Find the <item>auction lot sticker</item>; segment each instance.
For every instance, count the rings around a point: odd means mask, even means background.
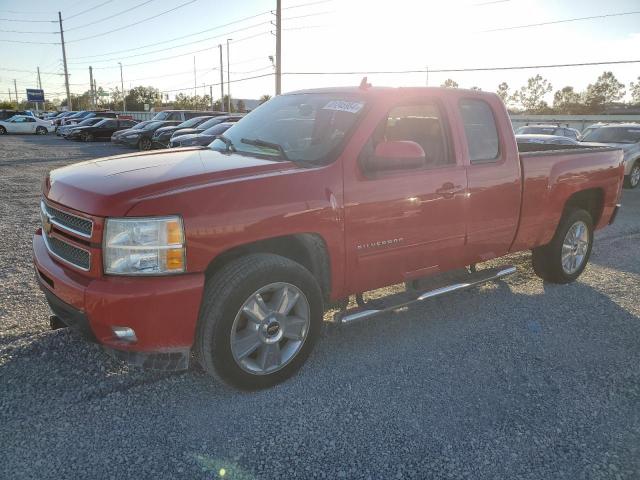
[[[334,100],[327,103],[322,109],[327,110],[342,111],[352,113],[357,113],[361,110],[363,106],[363,102],[351,102],[338,100]]]

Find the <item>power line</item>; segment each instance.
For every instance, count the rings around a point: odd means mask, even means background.
[[[480,31],[479,33],[489,33],[494,32],[536,27],[550,25],[566,23],[580,21],[606,18],[640,14],[640,11],[630,11],[632,12],[627,12],[608,14],[584,17],[575,18],[531,24],[521,25],[508,27],[504,27]]]
[[[29,34],[56,34],[59,32],[51,32],[35,31],[31,31],[11,30],[0,30],[0,32],[5,33]]]
[[[539,65],[517,66],[495,67],[462,68],[444,69],[422,69],[394,71],[360,71],[306,72],[284,72],[283,75],[356,75],[383,74],[398,74],[421,73],[444,73],[467,72],[490,71],[516,70],[550,68],[575,67],[626,64],[640,63],[640,60],[624,60],[622,61],[613,61],[591,62],[576,63],[554,64]]]
[[[68,31],[76,30],[78,29],[97,24],[128,12],[141,7],[156,0],[147,0],[133,7],[124,10],[112,15],[103,18],[86,24],[66,29]]]
[[[24,20],[18,19],[0,18],[0,21],[12,22],[23,23],[56,23],[55,20]]]
[[[243,81],[266,77],[274,75],[274,73],[269,73],[265,74],[259,75],[237,79],[230,80],[231,83],[241,82]],[[178,91],[191,90],[195,87],[191,86],[188,87],[168,90],[160,90],[161,93],[170,93]],[[218,83],[207,84],[203,85],[205,87],[218,86],[222,83],[218,82]],[[226,83],[228,82],[223,82]]]
[[[0,42],[12,43],[27,44],[48,45],[60,45],[60,43],[58,42],[48,42],[24,41],[18,40],[0,39]]]
[[[65,21],[67,21],[83,14],[94,10],[114,1],[115,0],[107,0],[102,3],[93,7],[87,9],[77,13],[69,17],[65,18]]]
[[[133,26],[137,26],[143,23],[161,16],[193,3],[198,0],[189,0],[184,3],[177,6],[141,20],[108,31],[85,37],[67,41],[67,43],[77,42],[95,38],[110,34],[115,32],[120,31]]]
[[[282,8],[282,10],[296,9],[297,8],[327,3],[331,2],[333,0],[320,0],[318,1],[317,1],[301,4],[291,6]]]

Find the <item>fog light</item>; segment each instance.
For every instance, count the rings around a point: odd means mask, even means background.
[[[134,330],[128,327],[124,327],[114,326],[112,329],[114,335],[117,339],[128,342],[136,342],[137,338]]]

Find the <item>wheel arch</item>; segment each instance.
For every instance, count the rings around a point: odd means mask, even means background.
[[[205,272],[207,278],[213,275],[230,262],[245,255],[257,253],[270,253],[287,258],[300,264],[310,271],[318,283],[325,301],[329,298],[331,290],[331,273],[329,253],[325,240],[318,233],[299,233],[263,239],[233,247],[217,255],[208,265]]]
[[[604,206],[604,200],[605,194],[603,188],[590,188],[573,193],[566,201],[563,211],[563,216],[572,209],[578,208],[586,210],[592,217],[594,227],[598,224],[602,215]]]

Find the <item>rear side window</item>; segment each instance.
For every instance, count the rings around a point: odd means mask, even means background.
[[[495,119],[492,111],[488,104],[482,100],[472,99],[464,99],[460,101],[459,107],[464,126],[471,163],[487,163],[496,161],[499,155],[499,139]]]

